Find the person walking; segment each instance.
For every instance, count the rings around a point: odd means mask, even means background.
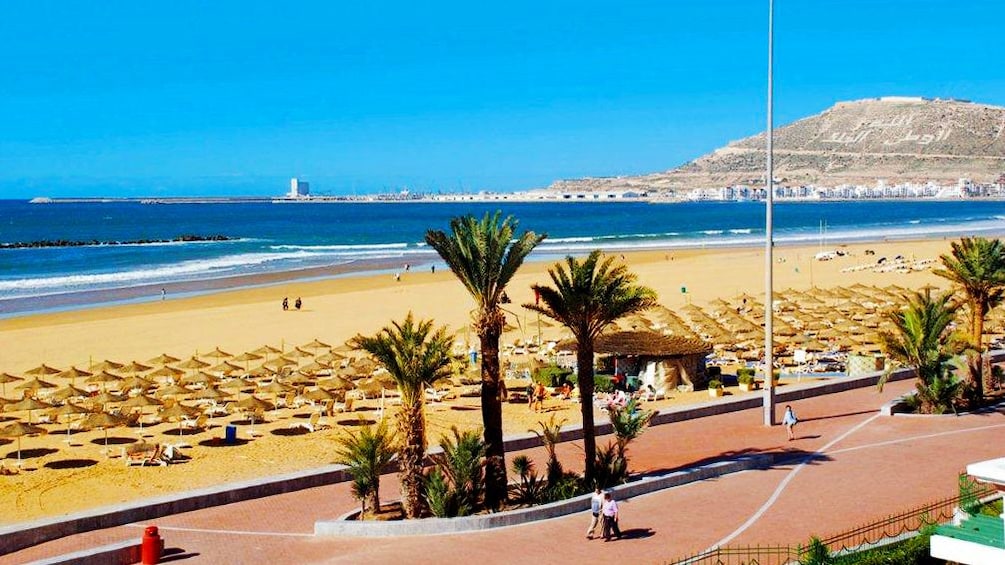
[[[296,310],[300,310],[302,306],[302,301],[300,297],[297,297],[294,304]]]
[[[798,419],[795,414],[791,406],[792,405],[786,405],[785,412],[783,416],[782,423],[786,429],[788,437],[788,441],[791,441],[795,439],[794,434],[794,426],[798,423]]]
[[[287,311],[288,311],[289,307],[289,304],[288,297],[284,297],[283,301],[282,302],[282,310]]]
[[[602,508],[603,523],[602,532],[605,541],[609,541],[612,532],[619,539],[623,536],[619,528],[618,522],[619,518],[619,512],[617,503],[613,498],[611,492],[605,492]]]
[[[603,493],[601,488],[597,487],[591,498],[591,512],[592,516],[591,521],[586,533],[587,539],[592,540],[596,529],[600,522],[601,511],[604,501]]]

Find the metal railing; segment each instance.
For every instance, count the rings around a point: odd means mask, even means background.
[[[909,510],[820,539],[832,554],[854,552],[906,534],[917,532],[926,526],[947,522],[952,518],[958,508],[970,513],[976,512],[983,499],[995,493],[993,486],[975,481],[964,473],[958,479],[959,493],[954,496],[936,500]],[[770,545],[718,547],[671,561],[672,565],[784,565],[798,563],[806,553],[806,546]]]

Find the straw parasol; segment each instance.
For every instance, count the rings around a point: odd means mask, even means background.
[[[3,409],[6,412],[28,412],[28,418],[30,424],[31,422],[33,410],[52,408],[51,404],[44,402],[32,397],[27,397],[20,401],[4,405]]]
[[[193,369],[191,370],[200,369],[210,366],[210,363],[204,362],[193,356],[189,359],[183,362],[177,363],[177,367],[184,369]]]
[[[180,384],[187,386],[195,384],[210,385],[214,384],[219,381],[219,378],[215,376],[202,371],[182,378]]]
[[[324,363],[319,362],[315,360],[301,368],[300,367],[300,372],[308,375],[317,373],[323,371],[331,370],[333,368],[329,365]]]
[[[117,403],[125,401],[128,397],[107,392],[104,392],[89,399],[91,403],[102,405],[112,403]]]
[[[120,391],[129,391],[135,389],[146,391],[156,386],[156,383],[140,376],[136,375],[129,377],[120,382]]]
[[[87,429],[102,429],[104,432],[104,448],[103,453],[108,454],[108,429],[125,425],[126,419],[122,417],[105,412],[96,412],[88,415],[83,421],[82,426]]]
[[[166,408],[162,409],[159,413],[162,419],[174,420],[178,422],[178,430],[179,436],[184,436],[184,429],[182,424],[184,419],[195,417],[199,413],[198,409],[182,405],[181,403],[176,403]]]
[[[71,384],[75,384],[75,378],[81,378],[88,377],[92,376],[92,373],[87,371],[81,370],[74,366],[70,368],[55,375],[59,378],[71,379]]]
[[[319,389],[312,390],[305,393],[304,396],[306,398],[313,401],[319,401],[332,400],[336,398],[333,393],[323,388],[317,388]]]
[[[174,381],[180,376],[184,374],[184,371],[172,367],[167,365],[165,365],[148,374],[147,378],[167,377],[168,380]]]
[[[351,390],[356,386],[352,381],[340,376],[332,376],[332,377],[319,381],[318,386],[329,389],[338,390]]]
[[[126,365],[113,361],[108,360],[104,360],[104,361],[91,365],[90,370],[93,372],[116,370],[120,369]]]
[[[107,383],[112,382],[117,382],[122,381],[123,377],[110,373],[106,370],[104,370],[99,373],[93,375],[86,380],[87,383],[100,383],[102,386],[102,390],[106,390]]]
[[[193,400],[218,400],[229,397],[230,393],[225,392],[214,386],[210,386],[194,393],[189,398]]]
[[[160,365],[165,365],[175,363],[180,361],[180,359],[163,353],[158,356],[148,360],[148,362]]]
[[[6,397],[6,392],[5,388],[7,383],[14,382],[22,381],[23,378],[13,375],[6,373],[0,373],[0,392],[1,390],[0,396]]]
[[[0,429],[0,437],[12,437],[17,439],[17,465],[21,466],[21,439],[23,436],[43,434],[47,433],[46,429],[36,426],[20,422],[16,422],[12,424]]]
[[[282,353],[282,350],[276,348],[268,345],[266,345],[252,351],[251,353],[268,357],[269,355],[278,354]]]
[[[260,399],[253,395],[252,395],[236,403],[237,407],[248,412],[251,423],[249,430],[249,434],[254,434],[254,422],[255,424],[254,414],[259,410],[263,412],[273,408],[272,404],[266,401]]]
[[[53,409],[49,413],[51,416],[58,419],[59,416],[68,416],[80,414],[86,414],[91,412],[86,408],[69,402]],[[66,419],[66,427],[67,439],[62,441],[67,444],[71,443],[70,436],[71,428],[69,418]]]
[[[52,399],[56,401],[65,401],[72,398],[81,398],[89,396],[89,392],[83,389],[81,389],[72,385],[68,385],[58,390],[52,395]]]
[[[208,372],[219,373],[224,375],[228,375],[238,371],[244,370],[241,366],[228,361],[224,361],[205,370]]]
[[[189,394],[193,392],[192,390],[180,385],[173,385],[163,389],[159,389],[156,394],[162,397],[174,396],[183,395]]]
[[[257,384],[254,382],[244,378],[231,378],[220,383],[218,387],[225,388],[245,388],[254,386]]]
[[[153,369],[153,367],[141,364],[135,361],[133,361],[119,369],[121,372],[130,373],[128,374],[142,373]]]
[[[38,377],[56,375],[62,371],[53,367],[43,364],[39,366],[24,372],[25,375]]]
[[[230,361],[243,362],[247,362],[255,360],[259,360],[263,358],[263,355],[258,354],[251,352],[247,352],[235,357]]]
[[[305,350],[298,347],[283,355],[292,359],[297,359],[309,357],[313,357],[314,353]]]
[[[315,339],[308,343],[301,346],[303,348],[320,349],[318,348],[331,349],[331,345],[324,343],[315,338]]]
[[[142,415],[143,417],[143,409],[148,406],[160,406],[164,403],[153,397],[144,394],[140,394],[124,401],[120,406],[123,409],[139,408],[139,416],[138,420],[139,426],[139,433],[142,434],[143,424]]]
[[[217,359],[224,359],[233,357],[234,355],[226,352],[222,350],[218,346],[214,350],[200,356],[210,358]]]
[[[55,388],[58,386],[50,382],[42,380],[36,377],[15,387],[15,390],[25,390],[36,391],[42,389]]]

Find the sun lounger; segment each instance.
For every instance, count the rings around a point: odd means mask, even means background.
[[[320,412],[314,412],[311,416],[308,422],[294,422],[289,425],[289,429],[298,428],[303,428],[312,433],[319,430],[326,429],[330,429],[331,426],[325,421],[322,420]]]
[[[152,449],[146,449],[128,452],[123,447],[122,454],[126,466],[166,466],[171,458],[165,458],[161,444],[155,444]]]

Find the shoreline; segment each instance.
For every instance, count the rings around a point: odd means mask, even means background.
[[[53,314],[162,301],[161,288],[170,300],[207,296],[228,292],[274,287],[295,283],[307,283],[345,278],[369,278],[397,272],[403,273],[403,259],[380,258],[356,260],[342,264],[183,281],[177,281],[4,299],[0,299],[0,320],[8,320],[26,316]],[[721,252],[763,249],[763,242],[727,241],[713,243],[669,245],[661,244],[650,247],[586,246],[603,250],[607,253],[634,257],[647,254],[677,254],[689,252]],[[865,235],[850,237],[833,236],[825,241],[821,248],[842,248],[852,246],[888,243],[904,243],[947,240],[961,237],[947,233],[934,233],[926,237],[914,233],[901,236],[886,234],[878,237]],[[539,251],[528,258],[524,265],[552,263],[570,254],[576,256],[587,255],[589,249],[558,252]],[[408,258],[410,267],[424,269],[433,263],[441,270],[447,269],[437,254],[430,250],[428,257],[420,255]],[[784,236],[775,240],[775,249],[793,249],[814,246],[808,239],[785,240]],[[997,236],[1005,235],[1005,226],[979,231],[982,235]]]

